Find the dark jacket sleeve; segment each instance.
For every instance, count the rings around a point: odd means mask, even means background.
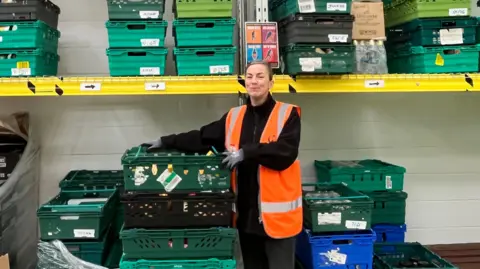
[[[219,120],[213,122],[202,127],[198,130],[195,130],[183,133],[169,135],[161,137],[162,145],[165,149],[169,149],[182,151],[192,153],[199,153],[203,154],[208,152],[212,146],[220,153],[225,150],[225,125],[227,114],[226,114]]]
[[[275,170],[280,171],[284,170],[293,164],[293,162],[298,158],[301,130],[301,123],[300,116],[297,110],[293,109],[291,114],[286,123],[276,142],[248,144],[243,146],[244,156],[245,160],[253,160],[266,167]]]

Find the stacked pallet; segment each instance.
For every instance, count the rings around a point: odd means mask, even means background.
[[[269,1],[270,13],[271,18],[278,23],[279,33],[279,39],[281,58],[281,64],[282,68],[286,74],[294,75],[304,73],[316,74],[321,73],[349,73],[353,72],[354,64],[354,47],[352,44],[352,37],[353,17],[350,13],[351,7],[351,0],[341,0],[334,3],[324,0],[272,0]]]
[[[477,72],[479,63],[479,48],[476,44],[476,28],[477,22],[476,18],[469,17],[470,13],[470,0],[438,0],[434,1],[408,0],[394,0],[384,3],[386,13],[388,66],[390,73],[436,73]]]
[[[0,28],[0,76],[5,77],[16,76],[57,76],[59,58],[58,53],[58,41],[61,33],[57,30],[60,8],[51,2],[44,0],[27,0],[25,1],[1,1],[0,6],[0,19],[1,23]]]
[[[233,16],[233,0],[227,0],[214,1],[210,0],[200,0],[194,1],[176,0],[173,9],[175,15],[175,19],[173,23],[173,34],[175,38],[176,46],[174,50],[174,56],[176,64],[177,75],[228,75],[234,72],[235,57],[237,48],[233,44],[233,36],[236,20]]]
[[[135,268],[219,268],[232,269],[236,267],[234,256],[234,246],[237,230],[232,228],[234,195],[230,190],[230,172],[221,167],[222,157],[214,154],[201,155],[170,152],[147,153],[143,147],[128,149],[121,159],[124,170],[125,192],[121,194],[121,201],[124,206],[124,225],[120,235],[123,245],[123,255],[120,265],[120,269]]]
[[[147,76],[162,75],[165,73],[166,60],[168,50],[164,47],[167,26],[167,22],[162,20],[165,8],[165,4],[164,0],[140,0],[136,1],[116,0],[107,0],[109,19],[106,23],[106,27],[108,31],[109,48],[107,50],[110,73],[111,76]]]
[[[75,170],[68,173],[59,184],[60,190],[57,196],[41,206],[37,213],[39,219],[41,240],[47,241],[60,240],[71,254],[84,261],[110,268],[117,268],[121,257],[121,246],[118,236],[123,220],[119,211],[119,192],[123,187],[123,171],[99,171]]]

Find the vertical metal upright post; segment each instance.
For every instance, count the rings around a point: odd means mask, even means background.
[[[269,13],[268,0],[256,0],[255,11],[256,16],[255,21],[258,22],[268,22],[269,20]]]

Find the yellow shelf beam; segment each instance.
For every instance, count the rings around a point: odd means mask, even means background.
[[[129,95],[188,94],[192,95],[199,94],[234,94],[246,92],[244,78],[235,76],[204,76],[186,77],[167,76],[163,77],[69,77],[61,78],[57,77],[33,78],[0,78],[0,96],[60,96]],[[378,92],[446,92],[469,91],[480,91],[480,74],[458,74],[452,75],[448,74],[430,75],[402,74],[398,75],[361,75],[319,76],[298,76],[294,78],[283,75],[275,75],[275,83],[272,92],[277,93],[327,93]]]

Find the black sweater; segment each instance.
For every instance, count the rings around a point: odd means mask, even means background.
[[[257,178],[259,164],[271,169],[280,171],[289,167],[297,159],[299,148],[301,128],[301,121],[297,110],[293,109],[277,141],[273,143],[259,143],[261,135],[271,112],[276,102],[270,95],[266,102],[262,106],[253,107],[249,101],[247,105],[247,110],[243,122],[240,140],[240,147],[244,153],[244,161],[238,165],[238,188],[237,207],[238,217],[237,226],[240,231],[262,235],[267,235],[258,220],[259,215],[258,206],[258,196],[259,188]],[[202,127],[198,130],[177,134],[162,137],[162,146],[168,149],[175,149],[190,152],[206,153],[212,145],[220,152],[225,151],[225,124],[228,112],[220,119]]]

